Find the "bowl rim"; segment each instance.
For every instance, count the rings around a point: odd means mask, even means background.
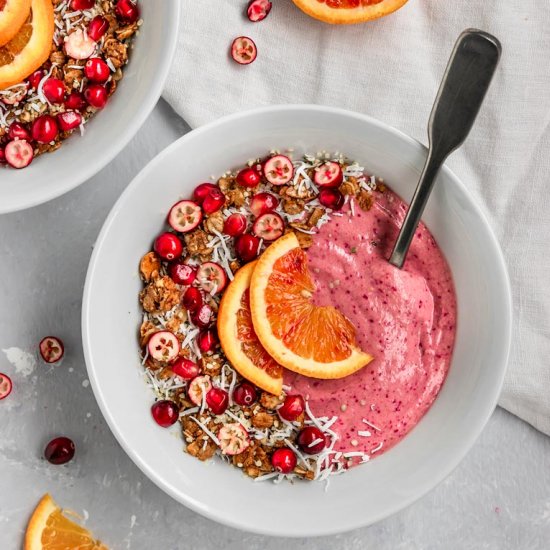
[[[376,523],[410,506],[436,487],[453,472],[473,446],[496,408],[503,384],[510,355],[513,313],[511,285],[505,260],[499,243],[481,207],[462,182],[446,164],[441,169],[446,173],[468,198],[474,213],[485,226],[488,238],[492,241],[498,261],[495,269],[500,272],[506,292],[502,297],[503,309],[506,313],[505,330],[502,335],[503,359],[491,395],[487,396],[486,407],[481,411],[476,423],[464,438],[462,448],[438,472],[433,478],[410,496],[363,521],[343,522],[337,527],[322,524],[317,531],[281,532],[279,525],[269,529],[257,527],[245,521],[227,518],[185,495],[163,480],[127,442],[124,434],[118,429],[116,420],[109,410],[103,396],[91,357],[88,323],[88,314],[92,299],[91,292],[92,282],[101,250],[114,219],[141,180],[142,174],[152,163],[161,162],[173,151],[200,134],[212,131],[217,127],[237,120],[285,111],[306,111],[354,118],[388,132],[425,155],[428,149],[420,142],[394,127],[367,115],[344,109],[312,104],[283,104],[274,106],[262,107],[230,114],[191,131],[175,141],[158,154],[139,172],[117,200],[106,219],[96,241],[87,272],[83,295],[81,324],[84,355],[89,379],[98,405],[115,438],[130,458],[149,479],[178,502],[207,518],[227,526],[253,533],[278,537],[315,537],[339,534]]]
[[[59,197],[76,188],[93,177],[114,160],[137,133],[157,104],[162,92],[175,55],[181,20],[181,11],[177,0],[167,2],[168,9],[171,11],[169,19],[171,24],[168,30],[168,43],[164,60],[157,79],[151,84],[148,95],[151,99],[149,104],[139,110],[131,122],[125,127],[124,131],[118,134],[119,138],[107,150],[101,161],[94,163],[83,163],[80,171],[72,179],[67,179],[65,184],[53,191],[47,191],[47,186],[43,192],[34,194],[32,199],[27,201],[23,200],[13,202],[4,207],[0,201],[0,215],[16,212],[37,206]]]

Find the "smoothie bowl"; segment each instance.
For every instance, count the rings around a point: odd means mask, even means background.
[[[496,404],[505,368],[510,337],[510,292],[501,253],[484,219],[456,178],[444,169],[403,271],[385,262],[406,207],[400,197],[411,196],[426,152],[418,143],[366,117],[328,108],[292,106],[260,110],[228,118],[185,136],[154,160],[129,187],[112,211],[95,248],[85,289],[83,319],[84,348],[92,385],[107,420],[126,451],[144,472],[177,500],[214,519],[255,532],[297,536],[332,533],[372,523],[409,504],[445,478],[472,445]]]

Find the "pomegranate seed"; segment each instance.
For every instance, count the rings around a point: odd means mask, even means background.
[[[305,401],[301,395],[287,395],[282,405],[278,410],[279,415],[284,419],[291,422],[296,420],[302,415],[305,410]]]
[[[152,334],[147,344],[148,353],[154,360],[165,363],[170,363],[177,358],[181,348],[178,338],[170,331],[164,330]]]
[[[96,0],[71,0],[70,6],[72,10],[88,10],[94,7],[95,3]]]
[[[223,232],[228,235],[234,237],[241,235],[246,231],[247,225],[247,219],[243,214],[237,213],[232,214],[225,220],[224,225]]]
[[[117,18],[122,21],[126,23],[133,23],[138,20],[139,16],[139,10],[137,6],[137,2],[134,0],[118,0],[115,9],[115,13]]]
[[[241,406],[250,406],[255,402],[257,398],[257,394],[256,390],[253,385],[246,382],[242,382],[242,383],[236,386],[233,392],[232,397],[235,403]]]
[[[339,210],[343,207],[345,200],[343,195],[338,189],[332,188],[325,188],[320,191],[318,196],[319,202],[324,206],[333,210]]]
[[[260,239],[257,237],[249,234],[245,234],[240,236],[236,238],[235,249],[237,254],[242,261],[247,262],[252,260],[258,256],[260,244]]]
[[[250,208],[253,214],[257,217],[263,214],[270,212],[274,210],[278,207],[279,203],[278,199],[271,193],[263,192],[255,195],[251,198]]]
[[[272,7],[272,2],[269,0],[251,0],[248,4],[247,11],[247,16],[250,21],[255,22],[259,22],[265,19],[270,12]]]
[[[296,466],[297,462],[297,458],[295,454],[291,449],[285,448],[280,448],[275,451],[272,456],[271,461],[273,468],[280,473],[287,474],[293,471]]]
[[[161,400],[154,403],[151,408],[151,411],[153,418],[158,425],[162,427],[167,428],[176,423],[179,417],[179,408],[173,401],[167,400]]]
[[[182,304],[188,311],[192,313],[198,311],[203,304],[203,300],[202,295],[199,289],[195,287],[189,287],[185,292],[182,299]]]
[[[237,173],[236,180],[238,184],[244,187],[251,188],[255,187],[261,183],[261,178],[257,171],[251,168],[246,168]]]
[[[185,358],[178,358],[171,368],[174,374],[186,380],[191,380],[200,375],[200,369],[197,363]]]
[[[187,392],[190,400],[196,405],[201,406],[203,399],[210,390],[212,386],[209,375],[204,375],[202,376],[198,376],[192,380],[189,384]]]
[[[217,332],[213,329],[207,329],[199,334],[198,338],[198,342],[199,348],[203,353],[207,353],[215,350],[218,342]]]
[[[228,406],[229,402],[229,397],[228,392],[220,388],[214,387],[207,392],[206,397],[206,402],[209,408],[215,415],[219,415],[223,414],[226,410]]]
[[[63,81],[55,78],[48,78],[44,83],[42,89],[44,94],[46,98],[50,103],[57,104],[63,103],[65,96],[65,87]]]
[[[337,187],[343,182],[343,173],[341,167],[337,162],[327,161],[317,168],[315,170],[313,179],[316,185],[320,187]]]
[[[110,75],[110,69],[106,62],[99,58],[96,57],[88,59],[84,67],[84,71],[85,75],[90,81],[102,84],[106,82]]]
[[[15,140],[9,142],[4,148],[3,155],[7,163],[14,168],[19,169],[27,167],[33,161],[34,154],[32,146],[26,140]],[[2,157],[0,154],[0,161]]]
[[[252,39],[244,36],[241,36],[234,39],[231,46],[231,56],[236,62],[242,65],[247,65],[252,63],[257,58],[257,49],[256,45]]]
[[[322,451],[326,446],[326,441],[325,434],[318,428],[314,426],[306,426],[298,433],[297,442],[303,453],[310,454],[316,454]]]
[[[11,392],[13,387],[12,382],[9,376],[3,373],[0,373],[0,400],[2,400],[6,398]]]
[[[282,218],[276,212],[269,212],[258,217],[253,226],[253,231],[255,235],[267,241],[273,241],[279,238],[284,233],[284,223]]]
[[[108,99],[108,93],[105,87],[98,84],[91,84],[85,89],[84,96],[88,104],[97,109],[101,109],[105,107]]]
[[[168,224],[175,230],[184,233],[189,232],[196,228],[201,221],[203,216],[200,206],[195,202],[188,200],[182,200],[173,205],[168,214]]]
[[[93,55],[98,44],[92,39],[81,29],[77,29],[65,38],[65,44],[64,42],[65,51],[68,56],[78,60],[87,59]]]
[[[232,456],[240,454],[249,447],[250,441],[247,430],[239,423],[227,423],[218,431],[218,438],[220,442],[220,448],[223,454],[230,456]]]
[[[210,305],[203,303],[199,308],[191,313],[191,320],[197,327],[201,328],[205,328],[209,326],[212,322],[214,313]]]
[[[65,464],[74,458],[75,451],[75,446],[72,440],[66,437],[57,437],[49,442],[45,448],[44,455],[46,459],[52,464],[57,465]]]
[[[72,91],[68,96],[65,102],[65,107],[70,110],[74,110],[81,111],[87,106],[87,104],[84,97],[81,93],[76,91]]]
[[[225,202],[225,197],[221,190],[217,189],[212,189],[206,196],[202,204],[202,208],[205,213],[209,215],[214,213],[220,210],[224,206]]]
[[[88,26],[87,32],[89,37],[96,42],[100,40],[105,34],[109,28],[109,24],[107,20],[102,16],[98,15],[91,20]]]
[[[29,141],[31,140],[31,136],[29,130],[23,125],[14,121],[10,126],[8,132],[8,137],[13,140],[18,139]]]
[[[183,285],[191,285],[196,277],[197,272],[196,268],[187,264],[182,261],[178,261],[170,264],[168,270],[170,276],[175,283]]]
[[[219,190],[219,187],[213,184],[209,183],[202,183],[195,188],[193,195],[194,199],[197,204],[201,205],[208,194],[213,190]]]
[[[181,242],[175,234],[169,232],[165,232],[157,237],[154,244],[154,251],[163,259],[171,261],[180,257],[183,251],[183,247]]]
[[[62,131],[68,132],[78,127],[82,122],[82,118],[81,114],[75,111],[66,111],[66,112],[58,114],[57,117],[58,124]]]
[[[223,267],[215,262],[204,262],[199,268],[197,272],[197,279],[202,289],[212,295],[221,292],[227,284],[228,280],[227,275]]]
[[[28,78],[28,82],[31,89],[37,89],[39,84],[44,76],[44,74],[42,70],[37,70],[29,77]]]
[[[283,185],[291,181],[294,175],[294,167],[290,158],[284,155],[276,155],[264,161],[263,168],[263,173],[265,178],[273,185]]]
[[[32,127],[32,138],[39,143],[50,143],[58,136],[58,126],[55,118],[49,115],[42,115],[33,122]]]
[[[59,362],[63,358],[64,352],[64,346],[62,341],[58,338],[54,336],[47,336],[40,341],[39,346],[39,350],[42,357],[45,362],[50,364]]]

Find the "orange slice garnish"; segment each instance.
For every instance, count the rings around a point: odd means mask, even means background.
[[[31,0],[31,15],[26,20],[17,33],[8,43],[0,47],[0,90],[21,82],[36,70],[49,58],[54,31],[54,13],[51,0]]]
[[[29,522],[25,536],[24,550],[109,550],[102,543],[94,539],[90,532],[67,518],[63,513],[61,509],[53,500],[50,495],[46,493],[37,506]]]
[[[333,24],[349,24],[361,22],[379,18],[389,14],[401,8],[408,0],[293,0],[294,3],[303,11],[310,16],[325,22]]]
[[[241,268],[236,274],[234,279],[225,291],[219,307],[217,324],[220,341],[225,354],[237,371],[245,378],[260,388],[275,395],[280,395],[282,390],[283,374],[283,369],[264,349],[257,337],[252,324],[249,301],[249,286],[256,262],[252,262]]]
[[[331,306],[317,306],[312,301],[315,286],[309,272],[307,254],[301,249],[294,233],[289,233],[273,243],[258,260],[250,283],[250,301],[253,325],[261,344],[278,363],[289,370],[311,377],[325,379],[343,378],[362,368],[373,359],[370,355],[360,350],[356,344],[355,327],[339,310]]]
[[[17,33],[29,16],[31,4],[31,0],[0,0],[0,46],[7,44]]]

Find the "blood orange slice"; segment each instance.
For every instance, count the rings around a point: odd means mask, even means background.
[[[250,282],[250,301],[253,326],[262,345],[277,362],[289,370],[311,377],[325,379],[344,378],[371,362],[372,357],[357,347],[354,326],[340,311],[331,306],[315,306],[312,301],[315,286],[308,270],[306,253],[301,249],[294,233],[288,233],[270,246],[258,260]]]
[[[408,0],[293,0],[294,3],[303,11],[310,16],[325,22],[333,24],[349,24],[361,22],[379,18],[389,14],[401,8]]]
[[[6,44],[15,36],[30,14],[31,0],[0,0],[0,47]]]
[[[265,350],[260,343],[253,328],[249,304],[249,286],[256,262],[251,262],[240,269],[228,287],[221,301],[218,314],[218,333],[222,347],[228,359],[239,373],[245,378],[262,389],[278,396],[282,390],[282,378],[283,369]]]

